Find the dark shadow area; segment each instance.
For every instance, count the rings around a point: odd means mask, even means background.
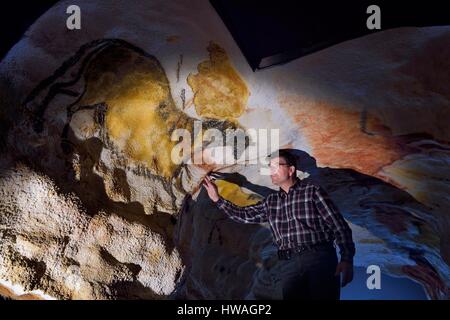
[[[7,53],[20,39],[28,28],[44,13],[55,4],[59,1],[57,0],[41,0],[37,1],[33,0],[16,0],[12,1],[9,1],[2,3],[2,8],[0,11],[0,39],[2,39],[0,43],[0,61]]]
[[[116,298],[116,299],[121,300],[158,300],[165,299],[165,296],[160,295],[154,292],[153,290],[146,287],[138,280],[132,281],[122,281],[114,283],[110,286],[111,290]]]
[[[379,31],[401,27],[419,27],[450,24],[450,17],[447,12],[444,2],[438,1],[412,3],[408,1],[366,1],[306,1],[281,0],[275,1],[246,0],[209,0],[237,43],[253,70],[260,69],[287,62],[344,41],[370,34]],[[381,30],[371,30],[367,28],[366,22],[370,15],[366,12],[368,7],[373,4],[380,6],[381,16]]]
[[[237,275],[236,265],[233,261],[245,261],[249,258],[246,253],[252,236],[259,232],[266,233],[266,238],[270,238],[270,231],[261,225],[257,224],[248,225],[235,222],[228,218],[225,213],[218,209],[209,198],[203,187],[194,201],[189,194],[185,196],[182,206],[177,216],[177,222],[174,232],[175,245],[182,258],[185,268],[179,277],[175,290],[170,294],[169,299],[181,300],[188,299],[200,300],[207,299],[241,299],[251,284],[251,279],[247,279],[258,268],[254,263],[247,267],[252,269],[252,273]],[[213,279],[210,284],[214,287],[203,290],[198,287],[198,280],[192,279],[198,276],[200,271],[202,277]],[[248,241],[239,242],[242,237],[248,238]],[[227,281],[229,277],[234,279],[233,284]],[[211,273],[205,273],[205,268]],[[239,286],[234,285],[240,281]],[[214,261],[213,266],[210,262]],[[230,289],[231,285],[235,287]]]

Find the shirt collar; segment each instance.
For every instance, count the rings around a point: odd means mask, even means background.
[[[296,179],[294,183],[290,188],[289,191],[298,189],[298,187],[299,189],[302,183],[301,181],[297,176]],[[287,194],[280,186],[278,193],[282,195],[286,195]]]

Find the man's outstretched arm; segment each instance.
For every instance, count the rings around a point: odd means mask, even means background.
[[[219,196],[216,185],[211,180],[209,177],[206,177],[203,184],[208,193],[208,195],[218,208],[222,209],[226,213],[228,217],[237,222],[246,223],[260,223],[267,222],[267,214],[268,210],[267,208],[267,204],[265,200],[253,205],[242,207],[238,206],[223,198]]]
[[[267,216],[267,206],[265,200],[253,205],[242,207],[238,206],[223,198],[219,196],[219,201],[215,202],[216,206],[224,211],[232,220],[243,223],[263,223],[268,221]]]

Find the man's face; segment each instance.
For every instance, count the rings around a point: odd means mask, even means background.
[[[270,173],[271,179],[273,184],[278,185],[279,185],[285,182],[290,179],[290,175],[292,175],[295,168],[291,166],[287,165],[287,164],[286,160],[282,157],[277,157],[270,160]]]

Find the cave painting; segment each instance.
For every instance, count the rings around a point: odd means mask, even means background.
[[[255,291],[271,297],[273,287],[255,285],[261,270],[277,263],[266,226],[244,226],[229,221],[207,200],[199,182],[209,171],[225,169],[215,165],[172,164],[169,153],[177,141],[170,140],[172,131],[185,128],[192,133],[195,120],[202,119],[204,129],[216,128],[223,133],[227,128],[279,128],[283,143],[317,161],[304,169],[307,159],[301,158],[300,166],[329,192],[354,231],[357,248],[356,266],[379,265],[383,274],[415,281],[430,299],[449,299],[450,238],[448,213],[449,101],[448,81],[449,27],[395,29],[348,41],[282,65],[253,73],[220,18],[212,13],[209,1],[167,1],[153,0],[102,6],[87,6],[81,32],[68,34],[54,27],[60,13],[57,5],[45,13],[0,63],[0,129],[7,148],[0,159],[0,295],[50,299],[164,299],[173,296],[190,299],[240,299]],[[237,179],[228,176],[216,181],[221,195],[242,206],[256,203],[271,190],[254,167],[241,165],[226,170],[243,175]]]
[[[225,50],[212,41],[207,48],[210,56],[209,60],[201,62],[198,66],[198,73],[189,75],[187,81],[195,94],[194,101],[196,111],[200,116],[218,119],[227,119],[238,118],[245,110],[250,92],[242,78],[233,67],[227,56]]]

